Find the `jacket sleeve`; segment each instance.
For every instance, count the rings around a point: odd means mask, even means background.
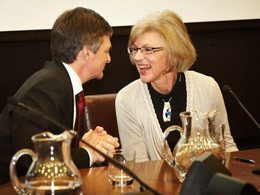
[[[78,168],[86,168],[90,167],[90,160],[88,152],[83,148],[73,148],[71,151],[71,155],[72,159],[77,167]]]

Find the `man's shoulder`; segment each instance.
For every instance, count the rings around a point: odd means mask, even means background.
[[[45,61],[44,67],[38,71],[34,73],[36,74],[52,76],[61,75],[58,77],[63,76],[68,76],[67,72],[63,64],[59,62],[55,61],[47,61],[46,63]]]
[[[50,62],[46,62],[43,68],[39,70],[33,74],[27,79],[25,83],[35,84],[45,82],[50,82],[54,85],[58,85],[58,83],[65,83],[69,84],[70,83],[65,81],[69,81],[69,77],[67,72],[63,65],[61,64],[57,64],[56,62],[52,61]]]
[[[67,71],[59,70],[61,68],[57,68],[45,67],[31,75],[28,79],[23,83],[15,94],[16,98],[25,100],[28,98],[29,103],[32,97],[35,98],[41,98],[46,99],[46,97],[48,97],[52,99],[56,97],[67,96],[62,98],[63,99],[70,99],[73,94],[73,92],[71,84],[69,77],[66,72]]]

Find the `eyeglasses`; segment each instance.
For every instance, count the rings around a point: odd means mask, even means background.
[[[131,47],[129,48],[128,49],[128,53],[131,55],[136,55],[138,51],[139,50],[140,50],[142,54],[146,55],[149,54],[153,54],[155,52],[160,51],[164,49],[163,47],[143,47],[139,48],[135,47]]]

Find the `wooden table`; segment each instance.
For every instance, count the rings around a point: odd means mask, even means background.
[[[232,177],[237,178],[241,180],[245,181],[254,185],[258,190],[260,193],[260,175],[253,174],[252,171],[253,170],[257,168],[260,168],[260,147],[259,149],[245,150],[241,150],[243,151],[229,153],[227,157],[227,168],[231,171],[232,175]],[[256,163],[252,164],[253,163],[247,163],[234,160],[231,158],[235,156],[241,157],[245,158],[255,160]]]
[[[176,177],[173,169],[169,167],[165,161],[161,160],[162,161],[153,161],[141,163],[137,163],[135,168],[135,172],[141,180],[157,191],[162,194],[179,194],[181,186],[181,184]],[[260,175],[256,175],[252,173],[252,169],[260,168],[260,149],[254,149],[252,150],[247,150],[236,152],[231,153],[227,155],[227,167],[231,172],[233,177],[234,177],[252,184],[260,191]],[[132,187],[124,187],[122,188],[118,187],[110,186],[108,179],[108,167],[95,167],[97,168],[79,169],[82,177],[84,194],[122,194],[131,192],[135,191],[139,191],[140,185],[136,181]],[[16,194],[11,184],[9,183],[0,186],[0,194]],[[232,159],[233,156],[237,156],[252,159],[257,162],[254,164],[237,161]]]

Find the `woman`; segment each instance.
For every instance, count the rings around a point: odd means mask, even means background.
[[[184,111],[189,110],[197,110],[201,112],[207,112],[214,109],[218,110],[219,113],[216,118],[216,122],[225,124],[226,128],[225,133],[226,151],[238,151],[237,147],[231,135],[228,122],[226,110],[221,92],[217,83],[213,78],[193,71],[187,71],[193,64],[196,58],[196,53],[188,34],[185,26],[180,17],[171,11],[164,11],[151,15],[135,24],[131,31],[128,46],[128,50],[131,62],[136,65],[140,78],[134,81],[119,91],[116,100],[116,112],[121,143],[124,150],[135,150],[137,162],[162,159],[161,149],[164,129],[172,125],[182,125],[179,114]],[[172,149],[180,137],[176,133],[169,141]]]

